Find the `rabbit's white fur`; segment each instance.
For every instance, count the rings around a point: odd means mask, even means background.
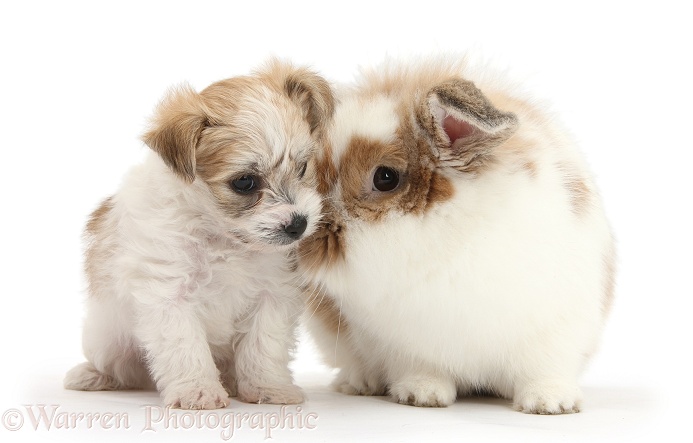
[[[576,412],[580,406],[579,375],[596,348],[612,296],[614,251],[612,236],[592,177],[578,149],[562,128],[538,107],[499,88],[499,82],[477,82],[481,92],[457,81],[470,75],[464,64],[437,60],[409,66],[387,65],[365,74],[358,87],[342,94],[331,131],[332,148],[325,151],[322,166],[335,178],[325,177],[327,225],[302,247],[303,266],[314,273],[319,291],[312,296],[309,325],[327,363],[342,368],[334,384],[341,392],[365,395],[388,393],[398,402],[420,406],[447,406],[459,395],[490,392],[512,400],[519,411],[544,414]],[[393,197],[370,188],[375,167],[396,165],[403,183]],[[465,157],[466,141],[478,136],[481,140],[477,151]],[[472,110],[482,92],[495,109]],[[459,128],[448,128],[449,118],[468,120]],[[497,111],[495,123],[483,119]]]

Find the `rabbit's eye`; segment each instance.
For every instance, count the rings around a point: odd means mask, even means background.
[[[399,176],[398,172],[391,168],[383,166],[379,166],[375,171],[373,178],[373,189],[382,192],[387,192],[392,191],[398,187],[399,183]]]

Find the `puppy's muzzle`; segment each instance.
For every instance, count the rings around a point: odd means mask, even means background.
[[[284,227],[284,231],[289,238],[296,240],[300,238],[305,231],[308,224],[307,219],[305,216],[297,214],[292,214],[291,223]]]

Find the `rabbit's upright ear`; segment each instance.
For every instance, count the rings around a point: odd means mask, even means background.
[[[514,114],[498,110],[472,82],[460,79],[453,79],[433,87],[424,98],[417,108],[417,120],[422,129],[427,132],[433,141],[436,155],[445,165],[465,172],[472,171],[492,157],[494,148],[503,143],[514,134],[518,126],[518,119]]]

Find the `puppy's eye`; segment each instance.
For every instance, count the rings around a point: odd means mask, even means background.
[[[300,166],[299,173],[299,177],[301,180],[304,176],[307,168],[307,161]]]
[[[399,176],[398,172],[391,168],[383,166],[379,166],[376,170],[373,177],[373,189],[382,192],[388,192],[396,189],[399,184]]]
[[[230,185],[232,189],[236,192],[240,194],[247,194],[251,193],[256,190],[259,182],[258,178],[252,175],[244,175],[236,179],[230,181]]]

